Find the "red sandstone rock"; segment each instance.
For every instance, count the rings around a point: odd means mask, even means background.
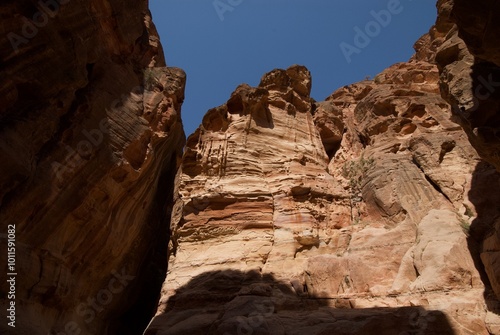
[[[18,45],[17,52],[6,37],[23,32],[23,25],[37,13],[43,13],[39,2],[7,1],[0,6],[2,17],[0,48],[0,154],[2,158],[0,169],[0,220],[3,234],[8,224],[16,225],[17,318],[15,334],[136,334],[142,331],[154,309],[165,268],[166,239],[174,177],[185,140],[179,113],[184,96],[185,75],[180,69],[166,68],[159,40],[145,1],[94,1],[66,1],[29,42]],[[11,333],[4,320],[0,324],[1,333]],[[4,298],[8,289],[4,280],[0,288]],[[2,247],[1,263],[6,264],[6,253]],[[6,245],[6,234],[1,235],[1,246]],[[3,299],[1,305],[4,310],[8,301]]]
[[[342,88],[331,95],[326,102],[312,102],[308,95],[311,80],[307,69],[296,65],[287,70],[274,70],[264,76],[259,87],[239,86],[226,104],[209,111],[200,127],[190,138],[177,180],[178,194],[172,220],[169,268],[158,312],[145,334],[236,333],[244,330],[265,334],[302,334],[305,326],[317,323],[320,327],[309,327],[308,334],[369,334],[416,329],[424,333],[486,334],[495,322],[487,318],[483,294],[484,288],[467,242],[467,230],[474,216],[470,197],[472,173],[480,161],[460,127],[447,118],[451,108],[439,95],[437,66],[425,61],[413,60],[408,63],[395,64],[374,79]],[[414,325],[404,316],[388,322],[374,310],[383,307],[396,314],[403,308],[418,307],[430,313],[442,313],[449,321],[432,324],[415,308],[418,321]],[[233,288],[225,294],[223,287],[216,287],[220,275]],[[383,327],[379,329],[368,320],[374,320]],[[258,310],[264,304],[269,314]]]

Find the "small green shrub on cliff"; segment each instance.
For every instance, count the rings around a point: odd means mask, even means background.
[[[144,86],[149,89],[150,88],[154,86],[157,82],[157,80],[153,69],[152,68],[148,68],[144,70],[144,76],[143,78],[144,82]]]
[[[343,165],[342,170],[342,176],[349,180],[349,185],[351,189],[351,193],[356,196],[361,193],[363,182],[367,174],[368,170],[374,166],[375,162],[373,158],[364,158],[363,154],[359,159],[359,160],[347,162]]]
[[[469,236],[470,232],[470,223],[466,220],[464,218],[460,217],[459,219],[460,223],[460,225],[464,233],[468,236]]]

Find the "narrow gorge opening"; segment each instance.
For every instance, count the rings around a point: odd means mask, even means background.
[[[0,242],[9,248],[0,257],[8,266],[8,280],[0,284],[0,306],[9,312],[0,332],[42,335],[97,334],[288,334],[500,334],[499,193],[498,86],[500,34],[493,20],[500,7],[487,0],[440,0],[436,3],[404,0],[336,2],[272,1],[261,0],[103,1],[24,0],[0,4],[4,22],[0,42],[0,222],[5,223]]]

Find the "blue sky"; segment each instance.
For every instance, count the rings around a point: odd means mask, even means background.
[[[339,87],[373,76],[394,63],[408,60],[414,52],[413,43],[434,24],[436,16],[435,0],[216,0],[150,0],[151,11],[163,45],[168,66],[181,67],[187,74],[186,98],[182,110],[182,117],[186,135],[190,135],[198,126],[207,110],[225,103],[238,84],[245,83],[257,86],[263,74],[275,68],[286,68],[293,64],[300,64],[308,67],[313,76],[312,97],[318,101],[324,99]]]

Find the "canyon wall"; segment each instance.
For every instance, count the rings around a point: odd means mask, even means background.
[[[500,334],[496,239],[485,240],[498,214],[499,195],[494,190],[500,179],[495,167],[483,161],[469,141],[470,134],[450,118],[454,106],[446,92],[442,61],[449,53],[450,38],[457,29],[451,18],[452,2],[440,1],[438,5],[439,16],[435,26],[415,44],[416,54],[407,62],[393,65],[374,78],[340,88],[321,103],[310,98],[311,79],[309,71],[300,65],[264,74],[258,87],[240,85],[225,104],[208,111],[197,131],[190,136],[177,178],[169,248],[169,267],[158,311],[144,335],[187,334]],[[450,76],[459,83],[461,76]]]
[[[500,119],[499,115],[500,97],[499,89],[500,85],[500,28],[494,22],[496,15],[500,10],[500,5],[494,1],[481,1],[473,3],[461,0],[442,0],[437,3],[441,11],[441,20],[454,26],[446,37],[445,42],[439,51],[436,59],[441,75],[441,87],[444,97],[453,107],[452,111],[456,121],[460,123],[468,135],[471,142],[483,159],[500,168],[500,142],[498,135],[500,128]]]
[[[452,26],[437,54],[436,59],[440,72],[441,93],[452,107],[452,116],[455,121],[461,124],[471,143],[482,158],[500,170],[500,51],[500,27],[495,23],[495,19],[500,10],[499,4],[494,1],[481,1],[473,3],[461,0],[438,1],[441,21]],[[500,298],[500,210],[496,204],[482,208],[481,215],[470,233],[479,243],[479,251],[482,264],[497,298]],[[496,182],[488,190],[484,190],[488,196],[496,197]],[[493,308],[498,309],[499,304],[495,303]]]
[[[263,76],[258,88],[240,84],[225,105],[209,110],[197,131],[189,137],[177,180],[169,249],[169,267],[158,311],[145,334],[410,334],[498,334],[500,323],[496,313],[488,310],[484,299],[495,301],[489,286],[483,282],[475,241],[468,235],[472,225],[477,225],[478,206],[493,206],[498,197],[485,198],[481,192],[500,179],[493,167],[483,164],[460,127],[449,119],[450,107],[441,97],[439,90],[439,73],[427,46],[445,37],[436,27],[416,45],[417,53],[411,61],[394,65],[370,80],[342,87],[321,103],[310,99],[311,78],[309,71],[301,65],[273,71]]]
[[[184,97],[185,74],[179,69],[166,67],[158,35],[151,19],[147,1],[64,1],[4,1],[0,7],[2,22],[0,29],[0,153],[2,158],[0,181],[1,263],[7,265],[7,226],[16,228],[16,262],[10,272],[16,272],[16,329],[8,327],[4,316],[1,325],[2,333],[33,334],[140,334],[154,312],[166,269],[166,245],[173,189],[173,181],[185,140],[179,111]],[[4,280],[1,286],[3,316],[9,303],[6,295],[10,288]]]
[[[439,0],[437,24],[415,44],[415,54],[409,61],[393,65],[372,79],[339,88],[321,103],[309,97],[313,78],[305,67],[296,65],[266,73],[257,87],[239,85],[226,103],[207,112],[198,130],[189,138],[181,161],[185,140],[180,115],[186,77],[181,69],[166,67],[159,39],[145,1],[6,1],[1,6],[0,70],[0,220],[3,226],[0,260],[6,264],[7,227],[16,226],[16,334],[140,334],[158,308],[144,334],[500,334],[500,244],[498,150],[499,32],[493,21],[499,9],[494,1]],[[0,283],[1,308],[6,311],[10,286]],[[12,331],[2,322],[2,333]]]

